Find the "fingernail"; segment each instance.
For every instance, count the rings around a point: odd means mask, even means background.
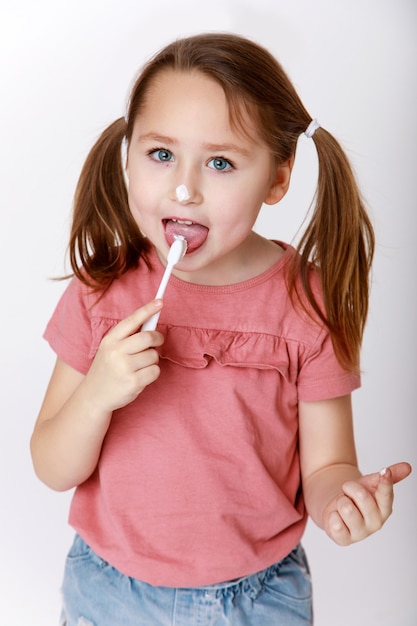
[[[381,477],[385,477],[386,476],[388,472],[388,468],[387,467],[383,467],[385,468],[381,469],[379,473]]]

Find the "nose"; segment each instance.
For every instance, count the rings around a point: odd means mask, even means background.
[[[172,199],[184,205],[191,204],[200,204],[203,199],[203,195],[201,187],[201,179],[199,173],[195,168],[191,167],[187,168],[183,167],[177,170],[172,181],[173,185],[172,184],[170,195]]]

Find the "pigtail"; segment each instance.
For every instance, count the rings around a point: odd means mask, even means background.
[[[325,129],[319,128],[314,134],[319,164],[318,182],[312,218],[298,245],[299,258],[295,260],[290,277],[290,287],[297,289],[297,280],[301,280],[302,288],[315,312],[328,327],[331,335],[336,355],[340,363],[350,371],[359,371],[359,353],[368,311],[369,293],[369,276],[375,245],[373,228],[364,206],[350,163],[340,145]],[[325,311],[321,309],[313,295],[308,276],[311,263],[318,269],[323,290]]]
[[[125,118],[120,118],[108,127],[99,138],[89,153],[81,172],[75,194],[72,225],[69,244],[69,256],[72,269],[75,275],[87,285],[96,289],[108,287],[114,279],[120,276],[130,268],[137,266],[140,258],[148,249],[147,241],[142,235],[130,212],[122,164],[121,149],[126,130]]]

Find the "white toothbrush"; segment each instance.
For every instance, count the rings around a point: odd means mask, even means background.
[[[188,243],[185,238],[179,235],[175,235],[175,239],[170,248],[167,258],[167,265],[159,286],[155,299],[159,299],[163,298],[164,293],[173,269],[176,264],[182,259],[186,252]],[[160,315],[159,311],[148,320],[142,326],[141,330],[155,330]]]

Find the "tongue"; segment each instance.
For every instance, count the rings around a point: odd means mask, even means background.
[[[187,253],[193,252],[205,242],[208,234],[208,228],[200,224],[194,223],[190,225],[176,222],[171,220],[168,220],[165,225],[165,233],[168,245],[172,245],[175,235],[179,235],[185,238],[188,244]]]

